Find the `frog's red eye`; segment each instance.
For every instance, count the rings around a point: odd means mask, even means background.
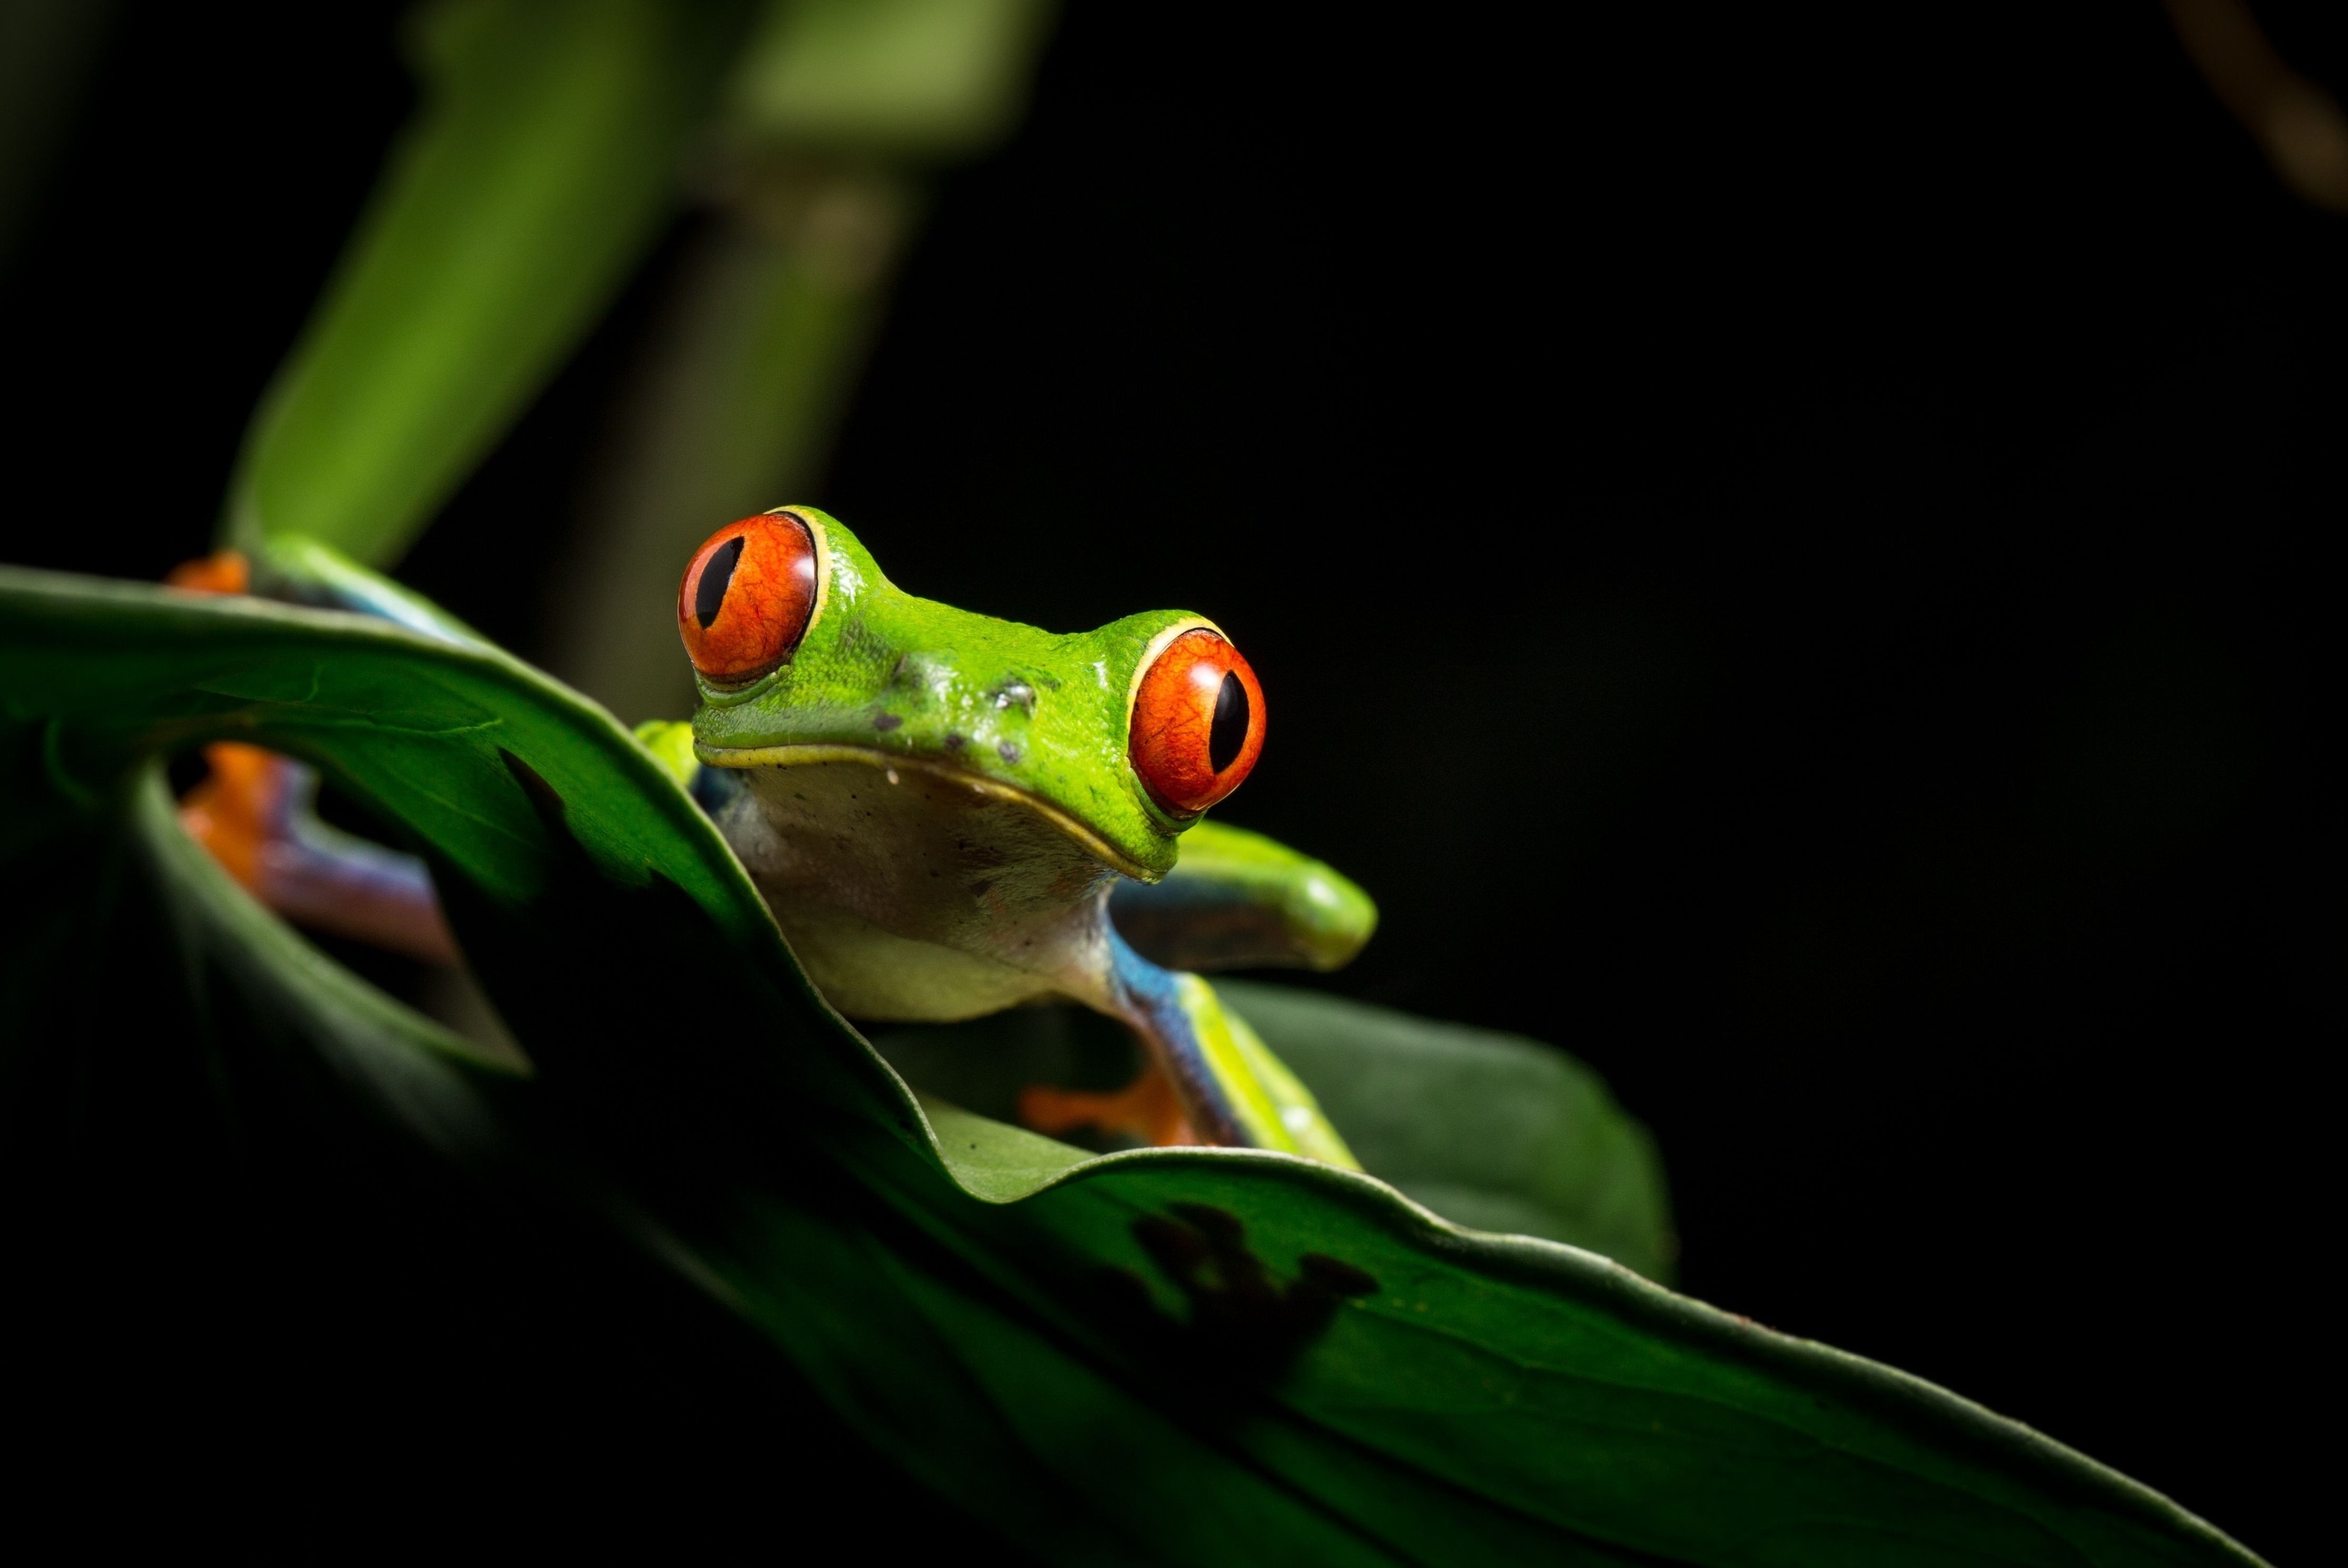
[[[682,578],[677,604],[678,627],[693,664],[706,679],[736,684],[763,675],[790,658],[807,630],[817,599],[816,548],[807,525],[789,514],[764,514],[733,522],[711,536],[695,555]]]
[[[1234,790],[1251,770],[1262,749],[1265,730],[1264,702],[1259,683],[1247,661],[1219,633],[1202,627],[1181,633],[1160,651],[1139,682],[1129,727],[1129,756],[1138,774],[1161,805],[1185,816],[1205,810]]]

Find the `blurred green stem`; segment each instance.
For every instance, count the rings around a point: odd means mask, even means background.
[[[583,338],[674,210],[678,172],[749,19],[738,0],[439,0],[417,13],[410,36],[426,88],[424,106],[406,132],[321,303],[258,409],[231,487],[224,532],[247,548],[273,533],[304,533],[376,566],[396,560]]]
[[[623,411],[608,463],[595,477],[577,547],[571,553],[550,641],[549,668],[632,723],[690,712],[695,691],[676,646],[672,598],[680,569],[700,539],[726,521],[777,504],[818,498],[821,470],[922,204],[927,170],[983,153],[1015,124],[1052,12],[1045,0],[777,0],[746,45],[705,163],[705,188],[717,212],[684,261],[633,400]]]
[[[633,400],[623,411],[612,456],[592,492],[551,644],[549,668],[632,722],[689,712],[695,690],[675,643],[672,601],[677,571],[700,539],[724,520],[803,497],[813,485],[881,311],[890,275],[910,233],[919,201],[913,180],[885,170],[808,161],[770,168],[746,180],[686,257]]]

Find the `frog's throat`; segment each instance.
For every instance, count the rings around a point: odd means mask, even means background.
[[[908,770],[948,779],[983,795],[1029,807],[1086,852],[1125,876],[1148,884],[1161,880],[1163,875],[1139,864],[1086,823],[1035,793],[938,760],[871,747],[829,743],[798,743],[754,747],[722,747],[695,743],[695,754],[704,764],[736,769],[847,762],[861,763],[885,771]]]

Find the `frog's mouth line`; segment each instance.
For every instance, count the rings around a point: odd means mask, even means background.
[[[1123,875],[1143,882],[1156,882],[1161,877],[1126,855],[1089,825],[1031,791],[938,760],[870,747],[828,743],[800,743],[756,747],[714,747],[696,743],[695,754],[705,764],[735,769],[847,762],[859,763],[892,773],[899,770],[922,773],[957,784],[979,794],[1028,807],[1087,852]]]

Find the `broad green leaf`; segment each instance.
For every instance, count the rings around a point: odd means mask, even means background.
[[[1585,1251],[1451,1227],[1373,1178],[1252,1151],[1145,1151],[1086,1160],[958,1112],[927,1116],[885,1064],[807,988],[739,866],[665,772],[604,714],[509,658],[338,615],[31,574],[0,575],[0,682],[12,866],[67,854],[109,823],[118,843],[149,756],[211,737],[246,738],[309,758],[408,833],[429,857],[467,955],[537,1067],[495,1095],[504,1143],[749,1320],[866,1436],[947,1497],[1054,1561],[2125,1564],[2250,1563],[2249,1554],[2168,1501],[2041,1436],[1903,1374],[1713,1311]]]
[[[249,547],[269,534],[306,533],[376,565],[395,560],[593,323],[668,216],[688,140],[703,122],[747,11],[739,0],[438,0],[421,14],[413,36],[425,97],[313,318],[257,413],[233,479],[224,524],[229,542]]]
[[[125,1433],[185,1433],[170,1463],[182,1476],[271,1474],[314,1488],[316,1458],[333,1472],[381,1478],[384,1460],[466,1450],[451,1416],[490,1419],[509,1492],[624,1454],[630,1468],[674,1462],[698,1483],[752,1467],[786,1467],[785,1495],[888,1497],[897,1468],[870,1452],[780,1358],[757,1357],[755,1331],[723,1321],[710,1298],[579,1214],[576,1175],[531,1157],[516,1075],[353,978],[250,901],[182,832],[157,779],[142,773],[126,798],[0,860],[0,1215],[9,1237],[5,1320],[20,1351],[8,1380],[10,1414],[48,1457],[69,1465],[94,1421],[111,1448]],[[909,1497],[913,1538],[963,1543],[972,1527]],[[679,1388],[713,1389],[677,1430]],[[757,1412],[749,1430],[707,1421],[727,1409]],[[214,1440],[223,1411],[234,1411],[232,1441]],[[0,743],[0,775],[23,754]]]
[[[168,989],[170,972],[208,976],[207,989],[232,994],[244,1012],[270,1020],[278,1036],[300,1040],[310,1087],[305,1105],[372,1106],[376,1122],[460,1164],[489,1157],[499,1143],[494,1113],[482,1097],[486,1082],[522,1076],[526,1065],[486,1052],[366,986],[254,903],[178,826],[172,807],[151,769],[140,769],[98,795],[57,803],[37,835],[14,835],[0,854],[10,893],[0,955],[0,1014],[9,1021],[7,1141],[16,1152],[57,1132],[36,1116],[28,1087],[66,1061],[56,1036],[30,1020],[56,1017],[61,994],[80,1010],[104,1017],[120,1007],[119,992]],[[44,766],[46,736],[11,703],[5,732],[13,805],[38,804],[23,771]],[[151,891],[150,924],[127,939],[115,909],[126,882]],[[192,1028],[205,1009],[191,1000],[178,1022]],[[343,1090],[314,1092],[332,1081]]]

